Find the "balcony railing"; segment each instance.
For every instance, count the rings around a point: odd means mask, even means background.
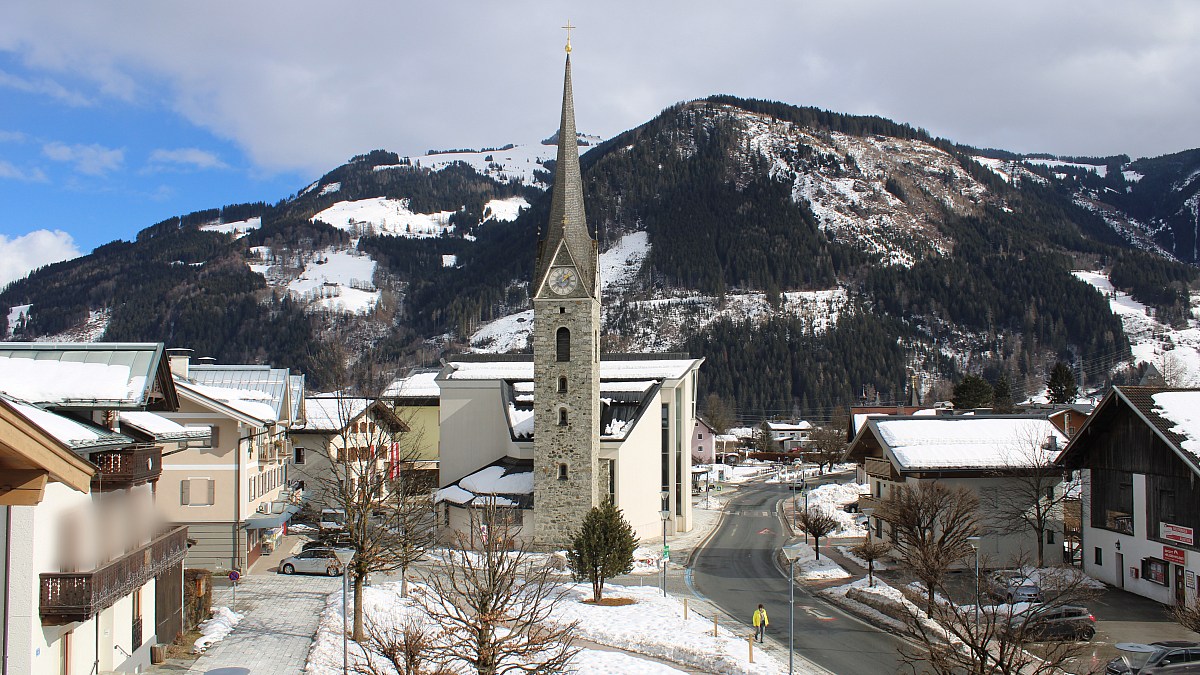
[[[182,526],[171,530],[145,545],[95,570],[76,573],[42,573],[41,580],[39,610],[43,623],[56,625],[77,621],[85,621],[143,585],[156,575],[183,560],[187,549],[187,528]]]
[[[863,512],[869,509],[875,510],[879,508],[881,500],[877,497],[864,495],[859,498],[859,511]]]
[[[891,462],[885,459],[873,458],[870,457],[865,459],[864,468],[866,473],[870,476],[891,481],[897,481],[901,478]]]
[[[99,472],[93,479],[93,487],[99,490],[123,489],[156,481],[161,474],[162,451],[159,445],[135,445],[115,450],[96,452],[89,454],[89,460],[100,468]]]

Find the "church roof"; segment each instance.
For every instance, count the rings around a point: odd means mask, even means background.
[[[438,490],[435,494],[435,503],[444,501],[459,507],[494,505],[498,507],[513,507],[529,509],[533,506],[533,460],[504,457]]]
[[[543,287],[560,247],[563,243],[574,265],[578,269],[581,287],[590,297],[598,297],[599,293],[596,241],[591,237],[587,226],[579,161],[578,140],[575,122],[570,54],[567,55],[565,68],[562,113],[558,137],[558,150],[549,221],[539,242],[537,266],[534,279],[533,293]]]

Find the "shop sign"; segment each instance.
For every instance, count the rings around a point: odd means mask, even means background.
[[[1160,521],[1160,536],[1163,540],[1170,541],[1189,546],[1194,545],[1194,533],[1193,528],[1176,525]]]
[[[1187,570],[1185,575],[1186,583],[1186,587],[1192,589],[1196,588],[1196,576],[1193,570]]]
[[[1186,564],[1186,552],[1185,550],[1163,545],[1163,559],[1168,562],[1182,564]]]

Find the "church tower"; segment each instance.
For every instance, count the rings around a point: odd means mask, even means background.
[[[555,179],[549,220],[539,241],[532,290],[535,315],[533,338],[534,370],[534,491],[535,543],[540,546],[566,546],[590,509],[600,503],[599,474],[600,395],[599,360],[600,288],[597,243],[591,236],[586,223],[573,104],[569,31]]]

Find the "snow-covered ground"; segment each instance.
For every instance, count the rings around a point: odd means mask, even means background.
[[[627,652],[587,650],[575,664],[581,673],[620,673],[628,675],[654,675],[679,671],[639,657],[640,654],[710,672],[762,675],[786,672],[787,665],[764,650],[756,649],[753,664],[749,663],[747,645],[748,629],[739,625],[734,631],[722,626],[714,637],[712,618],[692,612],[684,621],[682,603],[674,597],[663,597],[657,588],[606,586],[605,597],[622,597],[634,600],[634,604],[612,607],[586,604],[582,601],[591,597],[590,584],[567,584],[564,598],[555,609],[550,621],[564,624],[578,620],[577,636],[584,640]],[[399,626],[411,622],[435,635],[439,627],[427,608],[428,590],[422,584],[410,584],[409,598],[399,598],[399,583],[364,588],[364,604],[367,620]],[[332,675],[341,671],[342,641],[341,592],[330,594],[309,658],[306,673]],[[360,648],[351,643],[351,661],[362,663]]]
[[[510,315],[486,324],[473,334],[470,339],[473,349],[490,353],[502,353],[526,350],[529,345],[533,327],[534,311],[530,309],[516,314]]]
[[[628,288],[635,278],[650,250],[649,237],[647,232],[641,231],[624,235],[616,244],[600,256],[599,263],[601,282],[603,290],[611,292]]]
[[[557,158],[557,146],[538,143],[515,144],[507,149],[486,150],[477,152],[449,152],[432,154],[411,158],[412,165],[437,171],[458,162],[466,163],[480,173],[503,183],[517,182],[545,189],[547,185],[535,181],[534,171],[545,171],[544,162]],[[591,145],[578,147],[582,156],[601,139],[586,136]],[[374,171],[384,171],[409,167],[406,165],[381,165],[374,167]]]
[[[529,203],[523,197],[513,197],[505,199],[497,199],[491,200],[484,205],[483,216],[484,221],[491,220],[501,222],[510,222],[516,219],[522,210],[529,208]]]
[[[816,552],[812,546],[806,543],[799,542],[791,546],[798,554],[796,560],[796,578],[801,580],[818,581],[848,578],[852,576],[835,562],[827,557],[816,558]],[[820,550],[824,551],[829,544],[824,540]]]
[[[210,231],[233,235],[236,238],[240,238],[261,227],[261,217],[254,217],[249,219],[227,223],[211,223],[198,228],[203,231]]]
[[[454,231],[454,226],[448,222],[453,211],[443,211],[427,214],[413,212],[409,207],[409,199],[372,198],[361,200],[339,202],[311,217],[312,222],[320,221],[339,229],[345,230],[355,235],[382,234],[414,238],[438,237]]]
[[[357,314],[370,312],[377,304],[381,295],[372,282],[376,266],[375,260],[354,250],[341,250],[327,249],[318,253],[317,257],[307,263],[301,275],[287,285],[288,290],[302,300],[315,306],[338,311]]]
[[[27,316],[32,305],[28,304],[14,306],[10,308],[7,319],[7,327],[8,339],[13,336],[15,328],[26,320]]]
[[[1107,275],[1100,271],[1073,271],[1076,277],[1092,285],[1108,299],[1112,311],[1120,318],[1129,341],[1135,362],[1149,362],[1161,371],[1183,369],[1187,371],[1183,378],[1188,384],[1195,384],[1200,376],[1200,319],[1197,315],[1200,297],[1194,296],[1190,299],[1192,310],[1187,328],[1175,329],[1154,319],[1152,310],[1125,293],[1114,288]]]

